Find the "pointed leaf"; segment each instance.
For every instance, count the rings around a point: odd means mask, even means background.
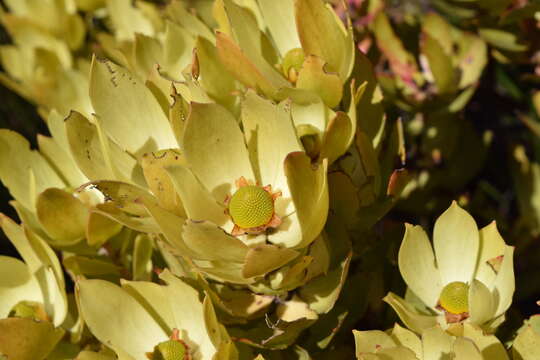
[[[113,202],[116,207],[122,211],[131,214],[139,216],[146,216],[147,213],[143,206],[143,202],[148,202],[153,204],[157,204],[157,199],[144,189],[135,185],[118,181],[101,180],[103,181],[94,181],[85,185],[85,187],[90,187],[95,188],[102,193],[106,200]]]
[[[453,340],[452,336],[445,332],[439,326],[435,326],[422,332],[423,355],[422,359],[427,360],[439,360],[447,354],[451,354],[453,345]]]
[[[338,73],[332,72],[332,70],[328,69],[329,66],[319,57],[312,55],[306,56],[306,58],[298,75],[298,79],[296,85],[298,89],[305,89],[313,92],[320,96],[320,97],[329,108],[334,108],[339,104],[343,95],[343,84]]]
[[[57,242],[63,245],[72,245],[84,238],[89,217],[89,213],[88,209],[80,200],[69,193],[57,188],[49,188],[39,195],[36,204],[38,218],[48,235]]]
[[[131,0],[107,0],[107,9],[112,21],[112,24],[115,31],[116,38],[121,41],[128,40],[133,40],[136,33],[141,33],[145,35],[152,36],[154,32],[150,20],[145,17],[141,11],[133,6]]]
[[[184,256],[190,256],[194,255],[192,251],[184,243],[182,231],[182,225],[185,221],[185,219],[179,217],[165,210],[154,204],[148,203],[144,203],[145,207],[148,213],[157,225],[158,233],[162,233],[170,245],[177,250]]]
[[[373,29],[377,41],[377,45],[387,58],[394,73],[400,77],[404,81],[409,82],[413,80],[413,77],[418,70],[415,58],[405,49],[401,40],[395,33],[388,19],[387,15],[383,12],[379,12],[376,17],[373,23]]]
[[[28,318],[9,318],[0,320],[0,353],[4,355],[9,359],[18,360],[44,360],[54,348],[61,339],[64,334],[64,330],[59,328],[55,329],[51,323],[45,322],[37,322]]]
[[[432,247],[426,234],[420,226],[413,226],[407,223],[405,233],[399,252],[398,260],[400,271],[409,288],[429,307],[436,307],[442,287],[439,272],[436,266]]]
[[[424,315],[417,312],[413,307],[413,306],[400,297],[390,292],[383,300],[392,307],[406,327],[417,333],[422,333],[422,330],[435,326],[437,322],[436,316]]]
[[[415,334],[411,331],[402,327],[396,323],[393,328],[391,333],[392,339],[397,343],[395,344],[400,345],[412,350],[415,354],[418,359],[422,359],[422,344],[420,338]]]
[[[356,355],[359,356],[363,353],[374,353],[382,349],[394,347],[397,346],[395,342],[389,335],[384,332],[379,330],[363,331],[353,330],[354,340],[355,338]]]
[[[492,264],[495,259],[503,256],[506,248],[506,245],[504,240],[499,233],[495,222],[494,221],[480,230],[480,241],[479,258],[475,277],[489,288],[492,289],[494,281],[498,273],[498,269],[494,268]]]
[[[328,190],[326,173],[327,169],[327,162],[313,166],[310,159],[305,153],[299,152],[289,153],[284,163],[285,171],[293,205],[296,211],[292,214],[282,219],[283,223],[280,227],[288,231],[277,231],[269,235],[269,241],[275,244],[293,248],[306,246],[312,242],[321,232],[326,222],[329,204]]]
[[[286,0],[270,1],[258,0],[258,3],[265,22],[282,58],[284,57],[289,50],[301,47],[300,40],[297,33],[294,6],[294,0]]]
[[[474,342],[469,339],[458,337],[455,341],[453,347],[453,351],[455,355],[454,360],[483,360],[484,358],[474,343]]]
[[[143,217],[131,216],[121,210],[113,203],[109,202],[104,204],[99,204],[94,208],[92,209],[92,213],[98,214],[98,216],[102,216],[120,225],[122,225],[134,230],[147,233],[159,233],[159,228],[151,217]],[[88,226],[95,226],[90,221]],[[90,241],[92,234],[86,239]],[[100,229],[101,231],[106,229]]]
[[[158,204],[165,209],[174,213],[185,218],[185,211],[184,211],[181,198],[177,195],[173,184],[165,168],[176,165],[185,165],[185,160],[179,150],[170,149],[143,155],[141,163],[144,175],[149,188],[158,200]]]
[[[179,80],[183,78],[182,72],[187,66],[191,64],[194,45],[195,47],[195,38],[192,37],[188,30],[172,22],[167,22],[166,27],[164,45],[164,60],[162,64],[164,73],[170,76],[171,78]]]
[[[158,324],[151,314],[125,290],[109,282],[101,280],[80,280],[77,284],[77,291],[81,308],[81,313],[89,329],[96,338],[116,351],[128,354],[136,360],[146,360],[146,353],[153,351],[154,346],[168,339],[168,335]]]
[[[285,248],[280,248],[273,245],[259,245],[250,249],[245,256],[245,262],[242,273],[245,278],[249,278],[258,276],[262,276],[269,272],[277,269],[286,264],[298,256],[300,254],[293,250]]]
[[[18,259],[5,256],[0,256],[0,314],[0,318],[7,318],[13,307],[22,301],[27,301],[40,303],[44,303],[43,295],[38,280],[30,273],[28,266]]]
[[[233,104],[235,100],[233,92],[236,88],[236,83],[234,78],[229,74],[224,66],[220,61],[218,51],[214,44],[203,38],[198,38],[195,46],[200,75],[199,80],[202,86],[211,97],[215,99],[221,104],[225,106]]]
[[[204,104],[192,103],[190,112],[184,132],[184,146],[185,156],[193,171],[202,184],[214,195],[217,201],[225,201],[226,196],[234,192],[233,185],[237,179],[243,176],[248,180],[254,180],[253,172],[249,160],[249,156],[244,143],[243,135],[234,117],[224,108],[216,104]]]
[[[338,72],[342,81],[346,80],[351,72],[354,61],[354,42],[351,33],[345,27],[331,7],[320,0],[295,0],[295,14],[298,33],[302,47],[306,54],[319,56],[329,64],[330,70]]]
[[[62,175],[72,187],[76,187],[88,180],[85,175],[81,172],[72,155],[68,141],[63,117],[54,110],[51,111],[47,120],[47,125],[53,137],[52,139],[38,135],[38,141],[40,149],[51,163],[55,163]],[[45,148],[50,150],[43,149]]]
[[[475,279],[470,283],[468,299],[470,319],[468,320],[473,324],[481,325],[493,318],[495,314],[495,305],[493,296],[488,288],[481,282]]]
[[[122,150],[105,135],[99,125],[99,122],[93,124],[78,112],[72,111],[65,122],[67,138],[74,159],[81,170],[90,180],[111,179],[119,179],[125,181],[136,180],[135,171],[137,164],[135,159]]]
[[[483,28],[479,30],[480,36],[488,43],[500,49],[515,52],[521,52],[527,50],[528,44],[521,41],[516,34],[502,30],[494,28]]]
[[[35,209],[36,196],[48,187],[64,187],[64,183],[45,159],[36,151],[31,150],[28,141],[18,134],[12,131],[3,128],[0,132],[0,179],[4,185],[8,188],[12,196],[25,207],[32,211]]]
[[[190,250],[194,252],[196,257],[201,260],[235,262],[242,263],[248,252],[248,248],[242,241],[235,237],[226,233],[220,228],[215,225],[208,222],[199,222],[189,221],[183,226],[182,235],[185,243]]]
[[[352,256],[350,251],[345,258],[341,261],[337,267],[333,269],[325,275],[314,279],[302,287],[300,289],[300,296],[309,304],[310,308],[320,314],[326,314],[333,308],[340,295],[348,274],[349,267]]]
[[[229,217],[225,213],[225,207],[219,204],[213,196],[208,192],[187,167],[177,165],[177,166],[167,168],[166,170],[178,195],[182,200],[186,214],[189,219],[199,221],[206,220],[210,221],[219,226],[226,228],[232,227],[229,223],[231,222]]]
[[[455,90],[457,84],[455,80],[454,71],[451,59],[445,52],[438,40],[425,33],[423,34],[422,51],[429,63],[429,68],[434,78],[437,88],[438,94],[445,94],[450,93]]]
[[[435,254],[443,286],[454,281],[461,281],[466,283],[470,283],[473,277],[478,255],[479,245],[479,236],[477,226],[473,218],[454,201],[451,206],[437,219],[434,228],[433,238]]]
[[[273,190],[282,191],[282,197],[290,196],[284,171],[283,162],[289,153],[303,150],[296,136],[290,113],[290,104],[287,100],[277,105],[260,97],[253,92],[249,91],[242,105],[242,123],[252,162],[257,164],[258,178],[262,186],[271,185]]]
[[[105,131],[124,149],[134,154],[140,154],[157,150],[178,147],[177,143],[167,118],[161,107],[148,88],[138,79],[128,71],[108,61],[97,60],[94,56],[90,77],[90,95],[94,109]]]
[[[321,148],[320,158],[327,158],[330,165],[334,162],[347,151],[349,146],[348,139],[354,136],[352,131],[354,131],[351,120],[345,112],[338,111],[335,117],[332,118],[328,125],[323,137]]]
[[[63,272],[59,261],[55,253],[44,240],[40,238],[26,227],[17,225],[14,221],[0,213],[0,225],[5,234],[15,247],[27,265],[31,273],[38,278],[43,294],[44,299],[43,304],[48,314],[50,315],[55,326],[59,326],[64,322],[67,312],[67,302]]]
[[[513,260],[514,247],[506,246],[506,247],[500,269],[496,278],[493,284],[493,292],[495,292],[498,301],[495,313],[495,317],[502,315],[511,306],[515,288],[515,284]]]
[[[98,213],[94,212],[90,212],[87,225],[86,232],[86,237],[88,245],[95,247],[100,247],[109,239],[121,231],[122,227],[120,224]]]
[[[214,41],[215,37],[211,29],[197,16],[193,13],[186,9],[186,4],[181,1],[171,1],[166,8],[166,11],[170,18],[180,25],[192,34],[192,37],[201,36],[210,41]]]
[[[152,272],[153,268],[152,266],[153,244],[152,239],[145,234],[139,234],[135,239],[133,253],[132,268],[133,280],[147,280],[147,281],[151,280]]]
[[[217,44],[218,54],[224,67],[240,82],[247,87],[253,89],[258,92],[262,93],[268,97],[273,98],[280,87],[289,86],[285,79],[274,83],[256,66],[252,60],[245,55],[240,47],[227,35],[221,32],[217,32]]]

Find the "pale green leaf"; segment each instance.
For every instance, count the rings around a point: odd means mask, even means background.
[[[329,108],[334,108],[339,104],[343,95],[343,83],[339,76],[339,74],[332,71],[322,58],[312,55],[306,56],[306,58],[298,75],[296,86],[297,88],[311,91],[317,94]]]
[[[210,222],[188,221],[184,225],[182,231],[184,242],[189,249],[193,252],[195,257],[200,260],[233,262],[242,263],[247,254],[249,254],[247,246],[239,239],[227,233],[220,228]]]
[[[469,339],[458,337],[455,341],[453,346],[454,358],[456,360],[484,360],[484,358],[474,343],[474,342]]]
[[[196,220],[206,220],[224,228],[232,228],[231,220],[225,213],[225,207],[216,201],[212,195],[203,186],[188,168],[180,165],[166,168],[166,170],[170,177],[177,194],[182,199],[186,214],[189,219]]]
[[[135,239],[133,253],[132,268],[133,280],[139,281],[144,280],[148,281],[151,280],[153,267],[152,266],[153,243],[151,238],[150,238],[145,234],[139,234]]]
[[[13,307],[22,301],[27,301],[41,303],[45,302],[43,296],[39,283],[29,270],[28,266],[20,260],[15,258],[0,255],[0,318],[7,318]]]
[[[47,234],[56,242],[63,245],[72,245],[84,238],[89,218],[89,210],[81,201],[72,194],[56,188],[49,188],[39,195],[36,203],[37,215],[40,222]]]
[[[147,360],[146,353],[153,351],[154,346],[168,339],[168,335],[147,310],[125,290],[109,282],[101,280],[78,280],[77,289],[82,315],[90,331],[99,340],[117,352],[125,353],[137,360]]]
[[[245,86],[265,95],[273,99],[280,87],[290,86],[283,77],[282,81],[275,81],[275,83],[268,79],[263,71],[257,67],[255,63],[243,53],[242,49],[227,35],[221,32],[217,32],[217,44],[218,54],[224,67],[239,81]]]
[[[301,47],[300,40],[297,33],[294,6],[294,0],[277,0],[273,1],[257,0],[266,25],[277,47],[282,59],[289,50]]]
[[[43,293],[45,309],[52,319],[55,326],[62,325],[67,313],[67,302],[63,272],[59,261],[55,253],[44,240],[40,238],[26,227],[17,225],[14,221],[0,213],[0,225],[5,234],[15,247],[28,267],[29,271],[37,278]]]
[[[435,326],[437,323],[437,316],[420,314],[412,305],[408,303],[402,298],[390,292],[386,296],[383,300],[392,307],[406,327],[417,333],[421,333],[423,329],[426,329]]]
[[[9,360],[44,360],[54,348],[61,339],[64,334],[64,330],[59,328],[55,329],[51,323],[45,322],[37,322],[32,319],[26,318],[9,318],[0,320],[0,353],[7,356]]]
[[[356,352],[357,356],[363,353],[374,353],[381,349],[395,347],[396,345],[395,341],[386,333],[382,331],[378,330],[364,331],[353,330],[353,333],[355,341]]]
[[[413,226],[406,223],[406,228],[402,243],[399,252],[398,260],[400,272],[409,288],[429,307],[436,307],[442,287],[440,276],[435,263],[435,259],[429,239],[423,229],[419,226]]]
[[[124,149],[134,154],[140,154],[157,150],[178,147],[178,145],[167,118],[160,105],[149,89],[138,79],[127,70],[108,61],[100,60],[94,57],[90,77],[90,96],[96,113],[106,133]]]
[[[521,52],[527,50],[528,44],[521,41],[516,34],[502,30],[494,28],[480,28],[479,31],[480,36],[488,43],[491,45],[504,50],[515,52]]]
[[[283,164],[289,153],[302,150],[293,125],[290,112],[290,101],[285,101],[277,105],[262,98],[250,91],[242,104],[242,122],[247,145],[250,152],[252,163],[257,164],[253,167],[258,170],[257,178],[262,186],[271,185],[273,190],[282,192],[282,197],[289,197],[290,193]]]
[[[295,0],[295,13],[298,35],[303,49],[306,54],[319,56],[327,62],[331,70],[338,73],[343,82],[350,76],[354,62],[354,43],[350,29],[346,29],[341,20],[334,12],[330,5],[320,0]]]
[[[27,140],[15,132],[5,129],[0,129],[0,179],[4,185],[8,188],[12,196],[25,207],[31,211],[35,211],[35,206],[36,196],[47,188],[52,187],[64,188],[65,184],[41,154],[36,151],[30,149],[30,145]]]
[[[395,341],[397,345],[400,345],[412,350],[415,354],[418,359],[422,359],[422,345],[421,340],[416,334],[409,330],[400,326],[397,322],[392,329],[391,337]]]
[[[195,45],[195,49],[199,68],[199,82],[208,94],[218,102],[228,108],[232,108],[237,100],[234,96],[234,92],[237,86],[235,80],[227,71],[219,58],[218,51],[214,44],[205,38],[199,37]]]
[[[512,350],[513,360],[536,360],[540,355],[540,333],[529,323],[520,331],[518,335],[515,339],[513,343]]]
[[[349,146],[348,140],[354,138],[354,133],[355,129],[353,125],[353,122],[345,112],[338,111],[335,116],[331,119],[325,132],[322,140],[320,158],[324,159],[324,158],[328,159],[328,163],[332,164],[340,157],[345,154]]]
[[[300,295],[309,305],[311,309],[320,314],[328,313],[334,306],[338,299],[347,278],[350,262],[352,257],[352,253],[348,253],[341,261],[336,268],[333,269],[326,274],[312,280],[302,287],[300,289]]]
[[[99,121],[92,123],[82,115],[76,112],[71,112],[65,122],[67,137],[72,154],[77,164],[82,171],[90,180],[111,179],[119,179],[125,181],[134,181],[141,184],[141,175],[136,160],[130,155],[121,149],[104,134]]]
[[[183,207],[181,198],[176,195],[175,187],[167,172],[167,168],[176,165],[185,165],[185,160],[179,150],[171,149],[146,154],[142,156],[141,164],[147,185],[158,200],[159,205],[165,209],[183,217],[186,215]]]
[[[296,251],[285,248],[280,248],[274,245],[262,244],[249,249],[245,256],[245,264],[243,268],[243,274],[245,278],[249,278],[259,276],[263,276],[269,272],[277,269],[291,261],[300,254]]]
[[[327,161],[322,161],[324,163],[313,166],[310,159],[305,153],[299,152],[289,153],[284,162],[285,174],[291,195],[291,199],[294,205],[295,212],[282,218],[282,223],[276,232],[268,236],[269,241],[275,244],[293,248],[307,246],[319,235],[324,226],[328,212],[329,204],[327,178],[326,174],[327,170]],[[276,203],[276,207],[280,206]]]
[[[514,266],[513,257],[514,251],[514,247],[510,246],[506,246],[499,272],[493,284],[493,292],[495,293],[498,300],[494,317],[498,317],[506,312],[512,303],[512,299],[514,294],[515,289]]]
[[[493,296],[487,286],[478,280],[474,279],[469,287],[468,301],[470,318],[468,320],[473,324],[481,325],[494,317],[495,313],[495,306]]]
[[[491,290],[493,288],[493,284],[499,270],[493,267],[493,263],[498,261],[498,259],[504,255],[506,246],[505,242],[498,231],[496,223],[493,221],[488,225],[481,229],[479,233],[480,244],[479,255],[475,277]]]
[[[423,348],[423,360],[439,360],[447,354],[451,354],[453,346],[454,340],[452,336],[447,333],[438,326],[434,326],[430,328],[423,331],[421,335]]]
[[[205,104],[191,103],[191,111],[185,126],[183,142],[186,160],[199,180],[215,197],[217,201],[224,202],[227,196],[235,191],[233,187],[236,180],[243,176],[248,180],[255,180],[249,160],[248,152],[244,143],[243,135],[234,117],[224,108],[216,104]]]
[[[133,6],[131,0],[106,0],[107,8],[110,15],[115,32],[116,38],[121,41],[128,40],[133,40],[136,33],[139,33],[150,36],[154,35],[154,30],[149,19],[146,18],[141,11]]]
[[[445,51],[437,39],[432,37],[425,32],[422,44],[422,51],[428,61],[430,71],[434,78],[438,93],[442,95],[453,92],[456,89],[457,83],[455,79],[454,69],[452,65],[451,59]]]
[[[477,226],[473,218],[454,201],[452,204],[437,220],[434,227],[433,240],[436,260],[440,273],[443,286],[454,281],[459,281],[467,283],[471,282],[474,275],[479,249],[479,235]]]

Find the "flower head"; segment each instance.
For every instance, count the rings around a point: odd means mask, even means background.
[[[274,204],[276,199],[281,196],[281,192],[272,193],[271,184],[264,187],[254,185],[250,185],[244,177],[240,177],[236,182],[237,190],[232,196],[226,198],[225,203],[227,207],[226,213],[230,215],[234,225],[231,235],[254,234],[258,234],[263,232],[268,228],[277,228],[281,223],[281,219],[275,212],[275,208]]]
[[[224,108],[216,104],[191,103],[191,112],[187,119],[182,140],[184,165],[179,164],[167,170],[185,210],[187,219],[181,238],[165,231],[170,226],[154,211],[153,216],[171,243],[185,243],[186,251],[200,268],[221,279],[238,283],[253,283],[256,278],[279,268],[300,255],[295,249],[307,248],[319,235],[325,223],[328,209],[328,192],[326,180],[326,162],[314,165],[304,152],[295,134],[287,101],[277,104],[267,101],[250,91],[242,103],[241,119],[244,133],[240,128],[236,119]],[[225,263],[220,260],[226,253],[230,262]],[[221,247],[220,254],[215,253],[217,243]],[[238,268],[230,268],[231,261],[238,264]],[[203,243],[214,248],[203,249]],[[186,221],[178,217],[178,224]],[[282,256],[268,256],[271,252]]]
[[[180,339],[179,330],[175,328],[169,340],[162,342],[155,346],[153,353],[148,353],[147,355],[150,360],[191,360],[190,349],[186,343]]]
[[[399,253],[399,269],[408,287],[408,295],[405,300],[391,293],[385,299],[394,309],[407,326],[418,333],[424,328],[438,323],[445,327],[451,324],[465,321],[478,325],[489,331],[493,331],[504,319],[504,314],[510,305],[515,287],[513,269],[513,247],[507,246],[498,232],[494,222],[479,231],[473,218],[454,202],[436,221],[434,230],[433,249],[425,232],[418,226],[407,225],[403,241]]]

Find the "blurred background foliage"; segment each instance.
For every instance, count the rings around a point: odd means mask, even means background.
[[[540,250],[538,226],[538,176],[539,146],[540,32],[538,15],[540,1],[460,1],[444,0],[422,1],[348,1],[348,10],[337,4],[338,9],[350,12],[356,31],[358,46],[376,66],[377,75],[385,96],[385,108],[388,119],[401,119],[405,130],[406,166],[413,178],[397,205],[378,226],[382,246],[387,247],[389,263],[395,261],[403,229],[399,224],[405,222],[419,224],[429,230],[436,218],[454,198],[473,215],[481,228],[494,219],[506,242],[516,247],[516,293],[513,306],[501,333],[506,334],[520,325],[521,320],[539,312],[537,302],[540,297],[540,283],[530,280],[538,278]],[[363,328],[387,327],[391,323],[381,324],[376,316],[375,324],[361,320],[358,325]],[[389,271],[389,277],[383,287],[396,287],[399,292],[400,281],[394,281],[393,272]],[[470,49],[460,50],[466,41],[474,44]],[[433,40],[437,41],[442,49],[434,49]],[[470,81],[464,87],[463,78],[468,76]],[[446,55],[436,53],[446,49]],[[472,64],[478,68],[471,73]],[[464,50],[468,55],[459,58]]]

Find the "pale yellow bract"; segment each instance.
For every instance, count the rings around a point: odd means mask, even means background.
[[[438,218],[435,224],[433,238],[433,248],[426,234],[420,226],[406,225],[406,231],[400,248],[398,260],[400,271],[408,287],[405,299],[390,292],[384,300],[393,307],[404,323],[412,330],[420,334],[423,329],[440,324],[444,329],[454,323],[465,322],[482,327],[487,333],[493,333],[504,320],[504,314],[511,304],[515,286],[513,263],[513,247],[506,245],[499,233],[494,222],[479,230],[473,218],[454,201],[449,208]],[[425,310],[411,304],[418,302],[425,304]]]

